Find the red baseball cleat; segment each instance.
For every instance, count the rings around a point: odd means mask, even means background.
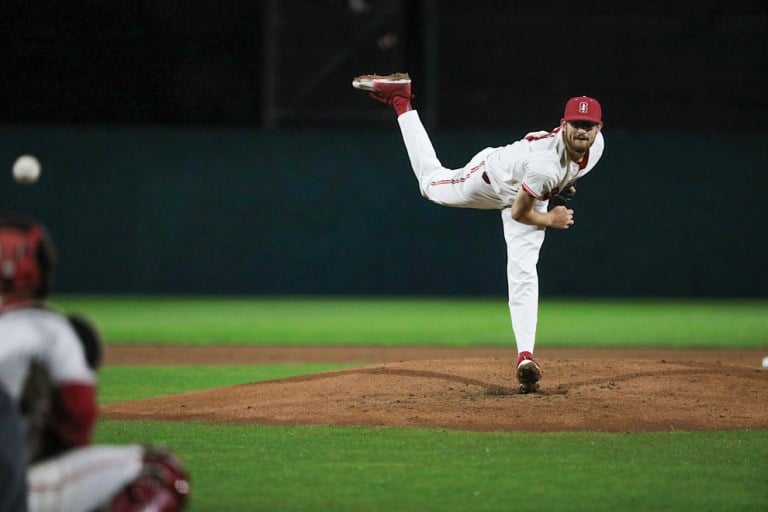
[[[357,89],[369,92],[372,97],[395,108],[398,114],[411,110],[410,101],[414,96],[411,92],[411,79],[407,73],[396,73],[385,76],[379,75],[362,75],[353,79],[352,86]]]
[[[538,363],[534,360],[531,352],[524,351],[520,353],[518,358],[516,375],[519,382],[519,389],[520,393],[525,394],[537,391],[539,388],[539,381],[541,378],[541,371]]]

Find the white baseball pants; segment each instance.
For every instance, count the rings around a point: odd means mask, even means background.
[[[72,450],[58,457],[35,464],[28,471],[28,506],[30,512],[90,512],[109,502],[114,495],[139,475],[143,465],[144,448],[140,445],[115,446],[111,445],[93,445]]]
[[[511,211],[494,190],[487,175],[485,159],[494,148],[486,148],[479,152],[463,167],[456,169],[445,168],[439,160],[427,133],[416,111],[412,110],[399,116],[398,121],[413,171],[418,181],[422,196],[437,204],[451,207],[501,210],[502,219],[507,250],[507,271],[510,315],[518,351],[533,352],[538,314],[538,277],[536,267],[545,233],[543,229],[516,222],[511,216]],[[546,203],[536,206],[546,209]]]

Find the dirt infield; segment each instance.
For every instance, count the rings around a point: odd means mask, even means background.
[[[592,431],[615,432],[768,428],[768,371],[760,368],[764,350],[570,349],[539,349],[536,354],[544,374],[540,392],[528,395],[517,394],[514,379],[515,350],[511,349],[308,347],[109,347],[105,355],[105,364],[240,364],[328,362],[361,363],[356,368],[107,405],[102,408],[102,417],[117,419],[150,419],[249,424],[346,425],[442,428],[478,431]]]

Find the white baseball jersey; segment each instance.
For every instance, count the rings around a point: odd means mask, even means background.
[[[0,383],[7,391],[13,400],[18,403],[28,373],[30,362],[35,360],[43,364],[48,370],[54,385],[64,383],[95,384],[95,375],[88,366],[81,343],[73,328],[64,316],[56,312],[37,308],[20,308],[6,311],[0,314]]]
[[[521,186],[531,195],[538,200],[535,208],[540,211],[545,210],[549,194],[584,176],[597,164],[604,150],[604,138],[600,132],[581,163],[572,162],[567,155],[561,130],[531,132],[522,139],[509,145],[485,148],[477,153],[462,167],[450,170],[442,165],[415,109],[399,116],[398,120],[414,174],[417,178],[422,195],[435,203],[453,207],[502,210],[511,207]]]
[[[521,186],[533,197],[539,201],[547,200],[553,191],[560,190],[587,174],[597,163],[603,154],[604,142],[602,134],[598,133],[595,140],[582,161],[578,163],[572,161],[568,158],[560,127],[550,132],[543,131],[531,132],[522,139],[509,145],[493,149],[485,157],[486,171],[494,189],[505,204],[512,205]]]

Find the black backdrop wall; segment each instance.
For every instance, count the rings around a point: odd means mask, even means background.
[[[3,30],[9,72],[0,84],[0,160],[8,171],[18,154],[33,153],[43,162],[43,178],[32,187],[15,184],[7,171],[0,180],[0,207],[33,212],[50,224],[62,251],[59,292],[419,294],[505,294],[505,250],[498,213],[450,209],[430,204],[419,196],[391,110],[350,89],[352,75],[368,72],[411,71],[419,108],[445,165],[461,165],[480,147],[505,144],[531,130],[554,128],[569,95],[590,94],[601,99],[605,112],[607,149],[603,161],[581,186],[574,202],[577,226],[566,232],[550,231],[539,262],[543,295],[766,297],[768,247],[761,224],[763,198],[768,197],[767,103],[768,19],[765,2],[694,2],[669,6],[617,7],[606,1],[579,6],[557,1],[542,6],[511,6],[510,2],[405,1],[216,2],[216,6],[190,8],[187,3],[114,2],[75,8],[62,4],[1,8],[18,23]]]

